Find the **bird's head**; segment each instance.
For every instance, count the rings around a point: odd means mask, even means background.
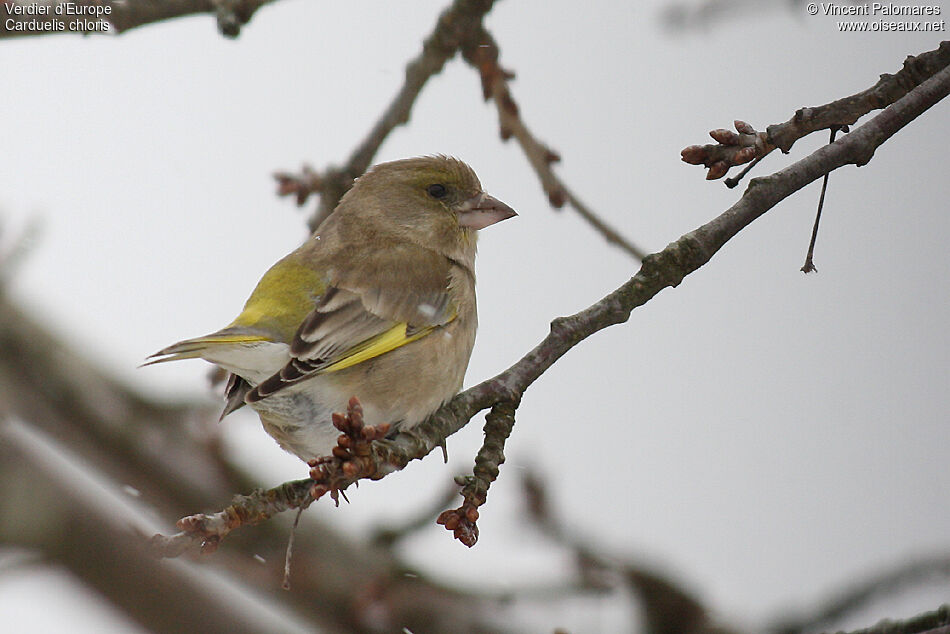
[[[399,237],[450,255],[459,248],[474,253],[475,232],[517,214],[511,207],[484,192],[474,170],[458,159],[442,156],[431,156],[400,160],[377,165],[359,178],[341,202],[340,209],[354,220],[358,217],[362,222],[378,224],[380,230],[396,233]]]

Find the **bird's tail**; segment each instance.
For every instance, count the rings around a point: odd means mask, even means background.
[[[215,357],[215,353],[227,347],[270,341],[268,337],[259,334],[241,333],[225,330],[200,337],[184,340],[167,347],[147,357],[147,361],[141,367],[161,363],[186,359]]]

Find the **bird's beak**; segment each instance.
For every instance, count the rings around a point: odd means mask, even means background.
[[[506,219],[518,215],[510,206],[483,192],[463,202],[458,209],[459,224],[463,227],[479,230]]]

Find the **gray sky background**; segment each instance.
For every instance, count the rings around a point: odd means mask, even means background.
[[[493,589],[548,582],[567,568],[567,558],[523,524],[518,497],[519,471],[531,466],[546,476],[558,510],[571,528],[605,549],[673,572],[727,619],[753,626],[783,609],[809,606],[829,592],[900,560],[950,549],[948,386],[948,285],[950,104],[943,101],[882,146],[867,167],[841,169],[832,175],[816,256],[817,276],[800,273],[818,196],[817,183],[785,201],[725,246],[710,264],[567,355],[527,391],[506,453],[508,458],[479,521],[482,539],[469,551],[434,524],[405,545],[410,561],[436,578]],[[260,10],[236,41],[224,41],[206,16],[151,26],[117,37],[60,36],[1,42],[3,138],[0,156],[0,239],[9,240],[33,218],[42,220],[42,235],[11,286],[14,296],[72,342],[141,390],[170,397],[214,398],[205,387],[207,366],[197,361],[136,370],[145,356],[174,341],[212,331],[232,320],[265,268],[305,239],[305,212],[274,196],[273,170],[342,163],[394,94],[446,0],[400,4],[285,0]],[[661,2],[506,1],[498,3],[486,22],[502,49],[502,65],[518,73],[512,88],[528,126],[564,157],[557,171],[577,194],[632,240],[652,252],[721,213],[741,195],[679,161],[679,150],[740,117],[758,128],[787,120],[799,106],[819,105],[869,87],[884,72],[897,72],[906,56],[936,48],[944,33],[839,33],[833,18],[782,7],[672,36],[660,26]],[[519,148],[499,141],[494,105],[482,103],[477,74],[457,59],[427,85],[408,125],[392,135],[376,161],[433,153],[455,154],[475,167],[486,189],[518,210],[521,216],[483,232],[478,260],[480,331],[466,386],[507,368],[546,334],[551,318],[583,309],[631,277],[637,267],[568,211],[552,212]],[[350,505],[318,504],[310,510],[356,532],[429,505],[455,473],[468,471],[481,440],[480,417],[449,441],[450,464],[435,454],[396,475],[353,491]],[[0,575],[0,616],[33,619],[43,631],[97,632],[124,627],[65,578],[48,571]],[[233,452],[253,464],[265,486],[306,475],[305,465],[277,448],[253,415],[242,412],[225,421],[222,432]],[[537,628],[590,626],[589,606],[571,605],[535,616]],[[771,155],[754,173],[766,175],[820,146],[826,135],[796,143],[790,156]],[[919,596],[866,617],[905,616],[938,606],[939,596]],[[625,618],[605,599],[595,630],[607,631]]]

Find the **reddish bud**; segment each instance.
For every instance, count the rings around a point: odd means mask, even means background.
[[[755,129],[749,124],[743,121],[739,120],[735,120],[734,123],[735,128],[739,133],[746,134],[756,134]]]
[[[718,142],[725,145],[734,145],[738,143],[739,137],[735,132],[725,129],[717,129],[710,131],[709,135]]]
[[[478,528],[473,524],[471,525],[467,525],[461,526],[454,531],[454,537],[466,546],[470,548],[476,544],[478,539]]]
[[[454,510],[444,512],[437,518],[437,523],[444,525],[447,530],[454,530],[458,527],[460,519],[456,511]]]
[[[727,173],[729,168],[728,164],[723,161],[718,161],[710,166],[705,180],[714,180],[723,177]]]
[[[331,416],[331,422],[339,431],[344,432],[346,431],[346,419],[344,415],[339,413],[334,412]]]
[[[736,164],[744,163],[750,161],[755,158],[757,153],[755,147],[751,146],[748,146],[743,148],[737,152],[734,158]]]
[[[681,156],[683,161],[692,164],[700,164],[704,163],[707,153],[706,149],[702,146],[698,145],[691,145],[681,150]]]

